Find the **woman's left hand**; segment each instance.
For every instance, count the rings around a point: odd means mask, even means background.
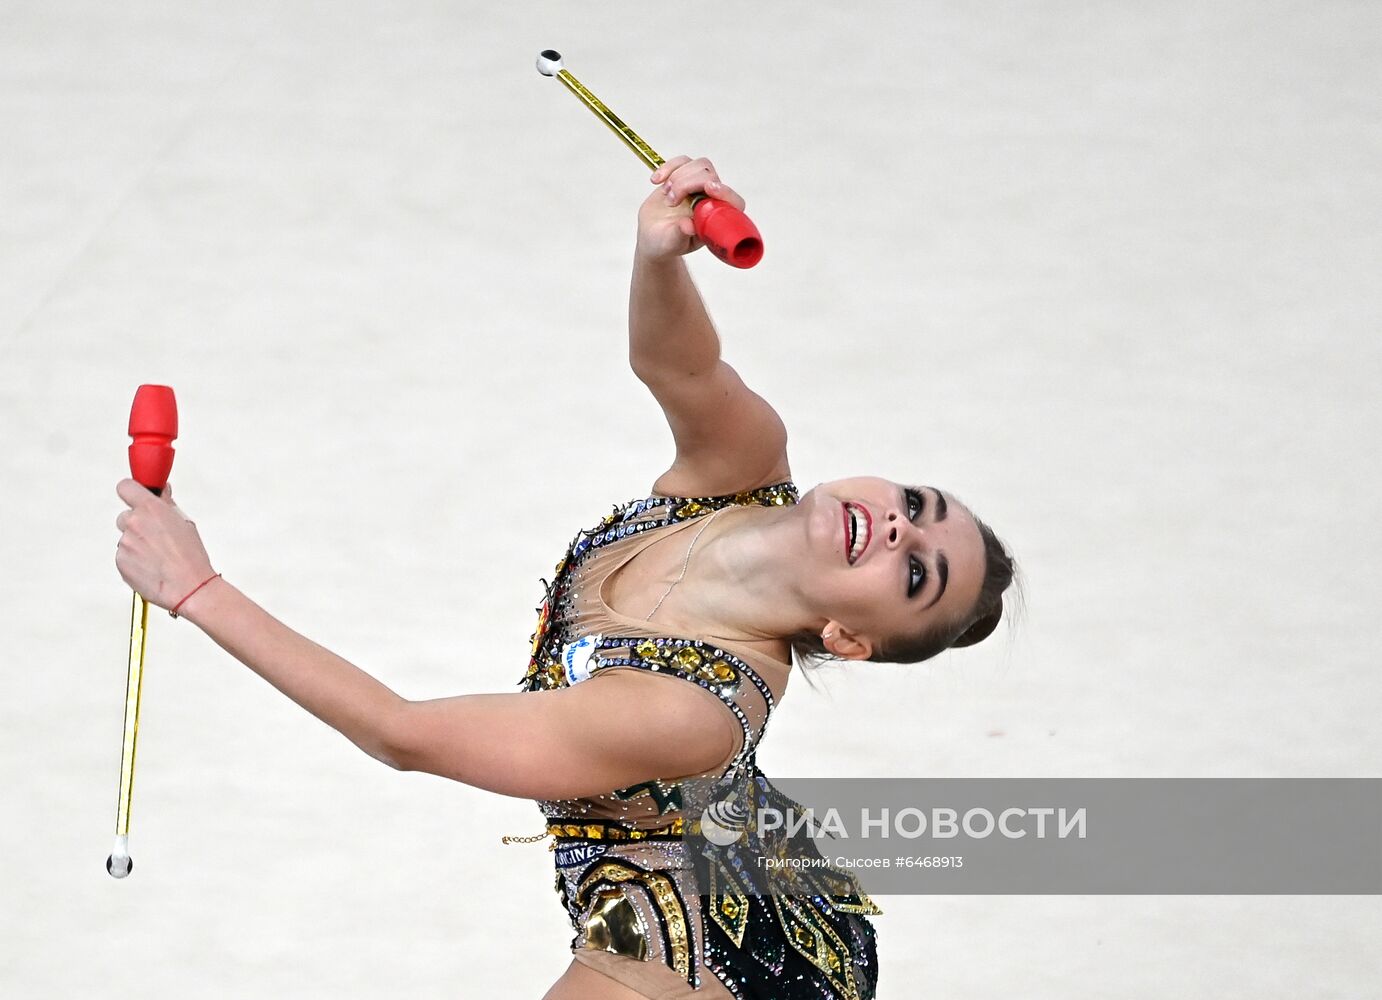
[[[164,609],[170,609],[214,572],[195,525],[173,502],[171,485],[165,487],[160,497],[133,479],[126,479],[117,484],[117,495],[129,507],[116,518],[116,526],[121,532],[116,554],[116,566],[125,582],[146,600]]]

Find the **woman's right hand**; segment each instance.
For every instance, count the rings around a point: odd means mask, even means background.
[[[690,253],[704,245],[696,234],[690,201],[691,195],[700,194],[726,202],[743,212],[746,203],[740,195],[721,182],[713,164],[708,159],[679,156],[666,162],[652,174],[650,180],[659,187],[645,200],[639,210],[637,251],[639,255],[649,259],[669,258]]]
[[[147,601],[165,609],[170,609],[214,573],[195,525],[173,502],[171,484],[157,496],[132,478],[117,484],[117,495],[130,507],[117,517],[116,526],[121,532],[116,554],[116,566],[125,582]]]

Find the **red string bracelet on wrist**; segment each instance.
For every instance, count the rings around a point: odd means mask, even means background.
[[[220,577],[221,573],[216,573],[206,579],[180,600],[169,612],[170,617],[176,619],[179,617],[178,610],[194,595],[213,580]]]

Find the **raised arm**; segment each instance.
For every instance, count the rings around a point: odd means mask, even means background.
[[[699,774],[729,760],[740,733],[714,694],[669,678],[632,671],[614,671],[566,689],[540,693],[482,694],[419,702],[404,699],[364,671],[283,624],[225,580],[217,578],[182,605],[181,616],[204,631],[225,650],[303,708],[343,734],[367,754],[397,769],[429,772],[502,794],[551,800],[595,794],[653,779]],[[116,563],[125,581],[154,605],[168,609],[212,572],[195,527],[172,502],[170,488],[160,499],[130,479],[118,485],[119,496],[130,506],[116,521],[122,533]]]
[[[631,368],[660,403],[674,437],[676,450],[673,465],[653,486],[657,492],[676,495],[714,495],[765,485],[789,478],[785,426],[773,407],[746,386],[732,367],[721,358],[719,338],[681,257],[698,248],[689,202],[690,195],[702,192],[744,208],[744,199],[720,181],[711,162],[682,156],[665,163],[650,178],[659,187],[640,207],[638,238],[630,292],[629,343]]]

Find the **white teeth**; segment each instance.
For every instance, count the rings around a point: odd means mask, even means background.
[[[851,563],[861,554],[866,543],[868,534],[866,520],[852,506],[846,508],[851,518],[853,542],[851,546],[848,558]]]

